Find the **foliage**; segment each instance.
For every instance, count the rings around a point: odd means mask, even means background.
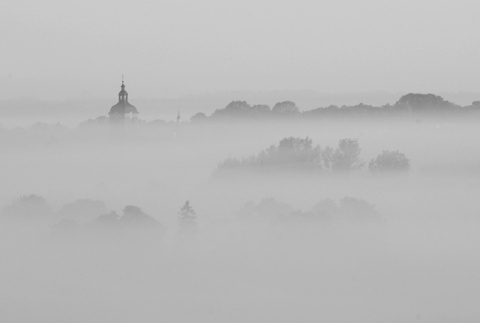
[[[382,106],[374,106],[362,103],[349,106],[345,105],[341,106],[332,105],[301,112],[294,102],[290,101],[279,102],[274,105],[272,109],[265,105],[250,105],[245,101],[233,101],[224,108],[216,110],[211,117],[227,117],[231,119],[254,118],[262,117],[273,118],[280,116],[292,118],[301,117],[306,119],[326,117],[384,117],[405,115],[405,113],[420,114],[428,113],[433,115],[437,113],[442,115],[456,113],[466,113],[479,110],[479,105],[474,102],[471,106],[462,107],[448,101],[439,96],[431,94],[408,93],[400,98],[394,105],[387,104]]]
[[[299,109],[294,102],[290,101],[283,101],[285,102],[280,102],[275,104],[275,106],[271,109],[272,113],[282,115],[291,115],[300,113]]]
[[[364,164],[359,157],[361,150],[357,140],[353,139],[344,139],[340,140],[338,146],[335,150],[328,146],[323,149],[319,146],[314,146],[312,140],[308,137],[304,139],[291,137],[288,137],[281,140],[277,146],[272,146],[255,156],[242,160],[231,158],[227,159],[217,167],[220,170],[245,169],[269,170],[270,169],[283,169],[317,171],[329,171],[342,172],[349,171],[361,168]]]
[[[94,223],[99,226],[108,227],[114,227],[119,226],[119,216],[114,210],[110,212],[99,216],[95,219]]]
[[[397,151],[384,151],[374,159],[369,162],[369,170],[373,172],[407,172],[410,168],[410,162],[408,158],[404,154]]]
[[[160,223],[152,217],[144,213],[142,209],[139,207],[131,205],[127,205],[123,210],[123,214],[120,216],[114,211],[99,216],[93,221],[93,225],[99,228],[161,228]]]
[[[255,105],[251,106],[245,101],[232,101],[223,109],[216,110],[211,117],[219,117],[246,118],[257,117],[266,115],[270,113],[270,107],[267,105]]]
[[[202,112],[198,112],[189,119],[193,122],[198,122],[205,121],[207,118],[206,114]]]
[[[131,226],[139,226],[154,227],[160,225],[155,219],[148,215],[143,212],[138,206],[128,205],[124,208],[122,217],[119,218],[120,223],[124,225]]]
[[[319,146],[313,146],[312,140],[308,137],[304,139],[300,138],[289,137],[281,140],[278,146],[272,146],[256,155],[244,160],[230,159],[226,160],[217,167],[220,169],[250,168],[264,169],[263,170],[274,167],[287,168],[299,170],[302,169],[315,169],[320,167],[319,159],[321,155],[321,150]]]
[[[364,164],[359,156],[361,151],[358,141],[355,139],[343,139],[339,141],[338,146],[335,150],[331,156],[331,166],[333,171],[349,171],[361,168]]]
[[[460,107],[446,100],[441,97],[433,94],[426,94],[410,93],[401,97],[395,104],[395,109],[406,110],[413,112],[442,111],[453,111]]]
[[[35,218],[47,216],[53,214],[51,209],[44,198],[34,194],[30,195],[26,195],[16,199],[9,205],[4,208],[2,214],[6,216],[20,218]]]

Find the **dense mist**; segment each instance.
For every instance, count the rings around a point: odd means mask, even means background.
[[[39,123],[21,128],[0,127],[2,179],[0,183],[1,227],[0,242],[1,320],[7,322],[150,322],[167,321],[190,322],[295,322],[475,322],[480,316],[476,303],[480,287],[475,281],[480,262],[475,256],[480,248],[480,206],[476,199],[480,185],[480,154],[471,144],[478,132],[478,122],[410,119],[332,119],[324,120],[275,120],[266,122],[150,124],[118,129],[110,126],[74,127]],[[358,143],[355,168],[304,167],[317,162],[314,158],[293,167],[282,162],[294,163],[306,153],[285,148],[293,142],[321,154],[331,146],[333,162],[340,157],[342,139]],[[399,152],[409,161],[408,167],[399,172],[378,172],[368,164],[384,151]],[[227,159],[247,160],[241,168],[218,170]],[[275,167],[267,162],[268,153],[275,157]],[[255,162],[252,156],[264,156],[259,167]]]

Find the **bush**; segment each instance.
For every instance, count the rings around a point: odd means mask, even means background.
[[[369,162],[369,170],[373,172],[407,172],[410,168],[410,162],[408,158],[404,154],[397,151],[384,151],[374,159]]]

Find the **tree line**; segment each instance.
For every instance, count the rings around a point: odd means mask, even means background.
[[[224,108],[215,110],[209,117],[204,113],[200,112],[191,117],[191,122],[200,122],[210,120],[228,120],[286,118],[291,119],[295,118],[300,119],[313,119],[319,117],[343,117],[347,116],[358,117],[362,116],[369,117],[394,116],[427,115],[447,116],[458,115],[480,115],[480,101],[474,101],[471,105],[461,106],[450,102],[437,95],[431,94],[410,93],[403,96],[393,105],[388,104],[381,106],[374,106],[361,103],[353,106],[342,106],[332,105],[302,112],[294,102],[290,101],[277,102],[272,108],[263,104],[251,105],[245,101],[233,101]]]
[[[2,209],[1,215],[4,220],[40,222],[55,219],[59,220],[52,227],[55,232],[70,232],[87,229],[96,230],[150,229],[162,232],[166,230],[164,226],[157,220],[143,211],[140,207],[132,205],[125,206],[120,214],[113,210],[109,211],[104,202],[99,200],[79,199],[71,203],[67,203],[59,211],[54,211],[49,205],[44,197],[35,194],[31,194],[16,198]],[[194,234],[197,231],[196,212],[187,200],[184,205],[180,207],[177,215],[179,224],[179,234],[184,235]]]
[[[312,139],[308,138],[302,138],[288,137],[281,140],[277,146],[273,145],[257,154],[244,159],[228,158],[219,164],[216,171],[219,173],[230,170],[247,170],[266,171],[275,170],[284,171],[288,170],[318,172],[335,173],[343,173],[358,170],[364,167],[366,163],[360,157],[361,149],[358,140],[349,138],[341,139],[338,143],[337,147],[333,148],[329,146],[323,148],[318,145],[313,145]],[[402,153],[398,151],[394,151],[384,150],[375,158],[368,163],[368,168],[372,173],[405,172],[410,169],[410,160]]]

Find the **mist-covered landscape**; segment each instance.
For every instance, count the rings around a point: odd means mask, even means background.
[[[455,2],[450,0],[387,2],[378,0],[333,2],[329,1],[160,1],[7,1],[1,5],[0,81],[0,322],[375,322],[480,322],[478,274],[480,270],[480,150],[475,142],[480,132],[479,43],[475,41],[480,5],[474,1]]]
[[[2,128],[2,259],[2,316],[5,321],[176,321],[309,321],[313,319],[343,321],[466,321],[479,315],[474,305],[477,293],[476,273],[480,265],[475,256],[479,250],[480,206],[477,201],[480,155],[472,144],[479,122],[440,119],[362,120],[348,118],[337,120],[276,120],[272,122],[212,123],[183,122],[125,127],[120,130],[109,125],[71,128],[53,124],[36,124],[22,128]],[[184,219],[186,200],[193,212]],[[382,159],[382,152],[396,152],[389,157]],[[323,156],[330,150],[330,166]],[[226,160],[236,165],[226,168]]]

